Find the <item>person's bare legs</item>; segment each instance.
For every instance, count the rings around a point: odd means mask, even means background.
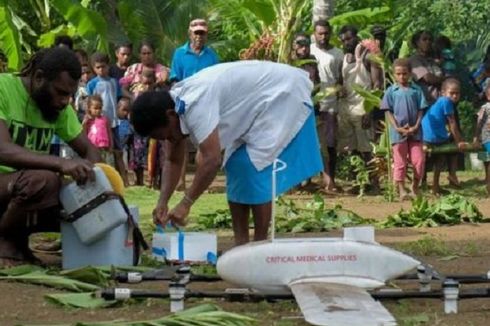
[[[458,165],[458,154],[450,154],[448,158],[448,180],[450,185],[459,188],[460,184],[458,178],[456,174]]]
[[[420,182],[419,178],[418,180],[414,175],[411,187],[411,196],[416,197],[418,197],[420,194],[419,188]]]
[[[232,218],[232,222],[235,241],[235,247],[249,242],[249,225],[248,221],[250,212],[250,205],[231,202],[228,202]]]
[[[251,205],[253,218],[254,218],[254,241],[266,240],[268,235],[268,231],[271,219],[271,201],[266,203],[257,205]]]
[[[436,195],[440,194],[440,185],[439,183],[441,170],[444,163],[444,155],[437,155],[437,154],[433,156],[434,164],[433,178],[432,191],[434,195]]]
[[[396,181],[396,184],[399,195],[400,201],[404,201],[404,200],[408,199],[408,195],[405,188],[405,182],[403,181]]]
[[[123,180],[124,185],[126,188],[129,184],[127,173],[123,158],[123,151],[121,150],[114,150],[113,155],[114,153],[114,157],[115,167],[118,172],[121,176]]]
[[[144,168],[142,167],[138,167],[134,170],[136,177],[136,186],[143,186],[144,184]]]
[[[186,177],[187,167],[189,160],[189,156],[187,143],[183,141],[184,151],[184,159],[183,163],[180,177],[179,182],[176,188],[176,190],[181,191],[185,191],[186,189]]]

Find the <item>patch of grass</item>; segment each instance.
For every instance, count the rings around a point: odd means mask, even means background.
[[[447,256],[451,254],[451,251],[445,242],[439,239],[432,236],[424,236],[423,238],[417,241],[402,243],[394,245],[396,249],[407,253],[416,256]]]
[[[463,255],[468,256],[477,256],[481,254],[482,250],[478,243],[474,242],[469,242],[465,244],[461,250]]]
[[[417,326],[426,325],[430,319],[428,314],[424,313],[415,314],[411,311],[409,302],[405,300],[399,300],[397,305],[390,305],[393,315],[395,315],[398,322],[398,325],[403,326]]]
[[[149,235],[153,233],[154,227],[152,219],[152,213],[157,203],[159,196],[159,191],[151,189],[147,187],[130,187],[126,189],[125,195],[125,199],[128,205],[136,205],[139,209],[139,223],[144,235]],[[225,193],[214,193],[212,194],[204,193],[195,203],[192,207],[189,218],[190,222],[194,222],[200,214],[206,214],[213,213],[218,210],[223,210],[228,208],[226,197]],[[183,192],[175,192],[169,203],[169,209],[171,209],[183,198]]]

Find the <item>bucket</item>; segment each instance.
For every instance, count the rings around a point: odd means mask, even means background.
[[[79,237],[72,223],[65,222],[61,222],[62,260],[62,269],[69,269],[79,268],[87,266],[129,266],[133,265],[134,255],[134,242],[128,242],[128,234],[130,230],[128,223],[124,223],[109,231],[99,240],[88,245],[81,242]],[[129,209],[136,223],[139,218],[139,214],[138,207],[129,205]]]
[[[181,261],[200,263],[208,262],[209,263],[215,264],[217,255],[217,239],[216,234],[203,232],[163,232],[163,229],[159,228],[153,235],[152,246],[152,255],[156,260],[163,261],[167,260],[174,261]]]
[[[109,198],[80,217],[72,222],[72,224],[81,242],[85,244],[90,244],[102,238],[109,231],[124,223],[128,217],[119,199],[110,196]],[[95,182],[88,182],[84,185],[77,185],[75,181],[63,186],[60,193],[60,201],[67,216],[90,203],[104,193],[113,191],[112,187],[104,173],[99,167],[94,167],[95,177]]]

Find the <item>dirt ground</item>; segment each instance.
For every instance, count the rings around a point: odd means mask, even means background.
[[[0,326],[6,326],[22,324],[41,325],[69,324],[82,321],[137,320],[154,319],[169,314],[169,300],[149,299],[129,304],[123,304],[118,307],[92,310],[84,309],[69,309],[56,306],[45,301],[43,295],[60,292],[54,289],[33,285],[4,282],[0,282]],[[404,244],[424,239],[429,254],[415,256],[422,261],[431,264],[442,274],[486,274],[490,269],[490,224],[464,225],[427,229],[395,228],[376,231],[376,240],[382,244],[402,250]],[[461,300],[459,304],[459,314],[444,315],[442,300],[432,299],[409,299],[383,302],[389,311],[397,318],[399,325],[472,325],[477,326],[490,325],[490,298]],[[191,299],[186,302],[187,307],[205,303],[214,303],[228,311],[243,313],[258,319],[257,325],[306,325],[295,303],[291,301],[248,303],[233,303],[212,299]],[[344,208],[352,210],[367,218],[382,219],[396,212],[402,207],[409,208],[410,202],[396,203],[387,203],[381,198],[369,196],[361,199],[351,195],[344,195],[334,198],[328,198],[326,202],[341,204]],[[193,283],[190,289],[209,290],[224,289],[230,285],[222,283],[205,284],[201,283]],[[166,290],[167,285],[162,282],[152,282],[138,285],[137,287],[152,290]],[[490,199],[478,199],[477,204],[485,217],[490,217]],[[232,240],[230,236],[219,236],[219,250],[226,250],[231,246]],[[432,241],[434,247],[442,245],[451,254],[437,255],[431,254]],[[399,281],[395,284],[405,288],[417,289],[417,284]],[[54,264],[59,263],[60,257],[41,257]],[[339,236],[339,231],[321,234],[324,236]],[[300,234],[301,237],[318,236],[318,234]],[[216,189],[222,186],[217,182]],[[434,282],[434,289],[439,286]],[[478,287],[488,287],[484,284]]]

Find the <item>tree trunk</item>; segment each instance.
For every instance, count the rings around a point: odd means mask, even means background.
[[[333,16],[333,15],[335,0],[313,0],[313,22],[314,22],[320,19],[325,19],[327,20]]]

